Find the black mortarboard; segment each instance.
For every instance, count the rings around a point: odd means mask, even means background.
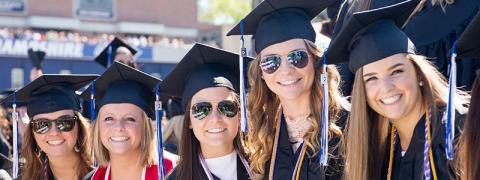
[[[109,67],[109,65],[113,64],[114,59],[116,54],[116,50],[120,47],[126,47],[134,56],[137,52],[137,50],[136,50],[124,42],[120,39],[116,37],[110,42],[110,43],[94,60],[97,62],[101,65],[107,68]]]
[[[166,104],[165,111],[167,120],[168,119],[170,119],[175,116],[184,114],[184,111],[181,104],[181,98],[175,97],[171,97],[169,98],[162,98],[162,103],[165,104]],[[163,95],[162,97],[164,97]]]
[[[412,18],[407,24],[404,29],[405,32],[412,41],[417,47],[424,46],[435,42],[449,35],[453,31],[470,18],[478,9],[480,5],[480,0],[456,0],[451,4],[447,4],[444,8],[438,4],[434,5],[428,1],[425,4],[426,7],[421,11],[415,14]]]
[[[6,89],[1,91],[0,94],[0,102],[3,102],[1,103],[0,104],[5,108],[11,108],[12,106],[12,102],[10,102],[8,103],[3,101],[3,100],[14,92],[15,92],[15,89],[13,89],[9,88],[11,89]],[[25,102],[16,102],[17,107],[22,107],[27,105],[27,103]]]
[[[4,101],[8,103],[21,102],[27,102],[27,113],[30,118],[38,114],[47,113],[68,109],[76,110],[80,110],[80,106],[78,97],[75,93],[75,91],[85,85],[92,80],[98,77],[98,75],[71,75],[49,74],[45,74],[36,79],[29,84],[4,99]]]
[[[400,28],[417,5],[418,1],[414,0],[404,2],[381,8],[355,13],[346,21],[336,38],[332,40],[326,54],[326,59],[328,63],[339,63],[348,61],[350,70],[354,72],[365,65],[398,53],[414,53],[414,45]]]
[[[154,89],[159,84],[160,80],[145,73],[118,62],[113,62],[111,66],[93,83],[95,103],[96,103],[95,111],[97,112],[103,105],[115,103],[128,103],[136,105],[144,111],[151,118],[153,118],[153,104],[155,97]],[[92,92],[92,86],[90,86],[80,95],[85,99],[89,99]]]
[[[211,87],[225,87],[238,93],[239,89],[239,55],[234,53],[197,43],[190,50],[164,80],[161,85],[162,92],[172,96],[182,98],[182,105],[185,110],[187,108],[187,104],[195,93],[203,89]]]
[[[28,56],[30,60],[34,66],[35,67],[39,69],[43,68],[42,67],[42,63],[45,57],[46,53],[43,51],[37,50],[39,51],[35,51],[31,48],[29,48],[28,51]]]
[[[306,39],[314,42],[316,37],[315,32],[310,22],[314,17],[331,4],[336,2],[336,0],[264,0],[226,35],[254,35],[255,41],[255,50],[257,54],[262,50],[270,45],[297,38],[302,39]]]
[[[470,23],[458,40],[456,44],[457,57],[462,58],[480,58],[480,10],[475,17]]]

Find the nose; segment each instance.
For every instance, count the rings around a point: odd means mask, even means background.
[[[53,123],[52,126],[49,131],[48,130],[49,135],[56,135],[60,134],[60,131],[57,127],[55,123]]]
[[[112,128],[117,131],[123,131],[125,127],[125,121],[123,120],[115,120],[115,121]]]
[[[212,112],[210,113],[210,117],[207,119],[214,121],[218,121],[222,120],[222,115],[220,111],[219,112],[218,108],[214,107],[213,109],[212,107]]]
[[[277,71],[281,73],[282,74],[288,74],[292,73],[295,69],[295,68],[291,63],[287,61],[287,57],[282,55],[281,60],[280,66]]]
[[[381,89],[380,93],[387,93],[394,89],[395,87],[395,83],[394,79],[389,77],[384,77],[386,78],[382,78]]]

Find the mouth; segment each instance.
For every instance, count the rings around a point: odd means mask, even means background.
[[[208,133],[216,134],[225,132],[227,129],[225,128],[216,128],[207,130],[205,131]]]
[[[395,103],[399,101],[402,96],[403,95],[397,94],[399,95],[396,95],[385,98],[380,99],[381,102],[385,105],[390,105]]]
[[[124,142],[129,140],[129,138],[127,137],[122,137],[124,136],[120,137],[110,137],[110,139],[109,137],[110,141],[115,142]]]
[[[300,81],[302,79],[300,78],[296,79],[284,81],[282,81],[276,82],[280,85],[285,86],[292,85]]]
[[[50,140],[46,142],[48,143],[46,144],[53,145],[60,145],[64,143],[66,141],[64,140]]]

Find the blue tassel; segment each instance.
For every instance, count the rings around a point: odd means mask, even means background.
[[[329,109],[328,102],[329,104],[328,97],[328,78],[326,70],[327,65],[326,62],[326,50],[327,52],[326,48],[322,58],[322,66],[321,83],[323,87],[322,115],[321,124],[321,137],[319,157],[319,162],[320,166],[327,166],[328,158],[328,119],[329,115],[328,110]]]
[[[246,108],[246,100],[245,83],[244,66],[243,68],[244,63],[244,59],[247,55],[246,48],[244,47],[243,26],[243,20],[241,20],[240,23],[240,35],[241,33],[240,40],[240,53],[239,57],[240,77],[240,94],[241,110],[240,108],[241,114],[241,119],[240,123],[242,132],[246,133],[247,131],[248,133],[248,122]]]
[[[13,179],[18,179],[19,167],[19,163],[18,140],[18,127],[19,115],[17,111],[16,110],[17,105],[16,102],[16,91],[14,91],[13,94],[13,102],[12,106],[13,110],[12,114],[13,126],[13,162],[12,173]]]
[[[108,57],[107,61],[108,60],[107,68],[110,67],[110,66],[112,62],[112,47],[113,46],[109,45],[107,53],[107,59]]]
[[[165,178],[165,171],[163,155],[162,129],[161,122],[162,116],[163,118],[162,104],[160,100],[160,84],[161,83],[157,84],[155,92],[156,96],[155,104],[155,108],[156,126],[157,126],[156,131],[157,135],[157,139],[158,165],[158,172],[159,178],[160,180],[164,180]]]
[[[90,84],[91,89],[90,102],[90,114],[92,123],[95,122],[96,118],[95,107],[95,100],[94,96],[95,92],[94,84],[94,80],[92,80]]]
[[[448,160],[453,160],[454,154],[454,149],[453,144],[455,133],[455,102],[454,104],[456,89],[456,64],[455,60],[457,55],[456,50],[456,41],[453,45],[451,57],[450,67],[449,72],[449,94],[447,108],[447,119],[445,131],[445,136],[446,146],[445,148],[446,152],[446,156]]]

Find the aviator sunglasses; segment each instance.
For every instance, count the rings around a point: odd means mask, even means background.
[[[217,106],[218,111],[220,112],[225,116],[229,118],[235,117],[238,112],[239,108],[238,104],[236,102],[229,100],[223,100],[218,103]],[[210,113],[212,111],[213,107],[212,103],[208,102],[197,102],[199,103],[194,104],[191,109],[192,114],[196,119],[201,120],[202,120],[207,117]]]
[[[280,66],[282,60],[282,56],[277,54],[272,54],[274,55],[268,55],[261,58],[260,62],[260,66],[263,72],[270,74],[274,73]],[[295,50],[290,52],[289,52],[286,57],[288,62],[297,68],[305,68],[308,63],[308,52],[305,50]]]
[[[34,132],[39,134],[43,134],[47,133],[52,127],[54,123],[57,129],[63,132],[68,132],[72,130],[78,118],[77,116],[64,115],[54,120],[47,119],[45,118],[41,118],[31,121],[30,124],[31,127]]]

